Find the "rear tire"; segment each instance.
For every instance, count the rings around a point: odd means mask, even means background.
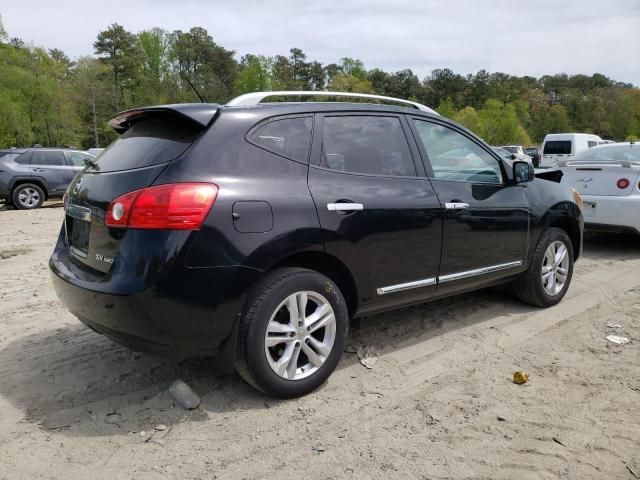
[[[566,232],[558,228],[548,228],[542,235],[533,253],[530,266],[523,276],[515,283],[514,287],[517,295],[523,302],[542,307],[548,307],[558,304],[566,294],[572,278],[574,261],[574,255],[571,241]]]
[[[247,383],[271,396],[283,398],[302,396],[314,390],[324,383],[339,363],[344,349],[348,325],[348,312],[344,298],[335,283],[320,273],[311,270],[287,267],[277,269],[267,274],[252,290],[248,297],[240,321],[235,366],[237,371]]]
[[[32,209],[39,208],[43,204],[45,196],[43,190],[38,185],[29,183],[23,183],[14,188],[11,198],[13,206],[17,209]]]

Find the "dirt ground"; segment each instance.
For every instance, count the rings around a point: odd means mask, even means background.
[[[536,479],[631,479],[640,474],[640,239],[607,234],[588,238],[567,297],[559,306],[545,310],[525,306],[501,289],[491,289],[364,319],[361,328],[350,333],[350,352],[362,346],[380,354],[372,369],[363,367],[354,353],[347,353],[337,370],[322,389],[304,398],[278,402],[253,391],[237,377],[216,374],[209,361],[172,362],[131,352],[84,327],[58,302],[50,286],[47,261],[63,217],[59,202],[31,212],[0,209],[0,478],[135,479],[197,478],[208,479],[268,478],[299,478]],[[187,412],[174,404],[166,389],[180,377],[203,398],[199,409]],[[606,322],[623,324],[620,334],[632,339],[627,345],[614,345],[604,338],[612,332]],[[514,370],[529,371],[531,382],[521,387],[510,382]],[[162,431],[153,430],[160,423],[168,427]]]

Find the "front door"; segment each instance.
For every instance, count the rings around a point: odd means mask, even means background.
[[[524,191],[526,184],[511,184],[507,179],[501,162],[495,155],[465,132],[437,122],[413,118],[412,123],[427,170],[444,212],[442,259],[438,279],[439,295],[479,286],[523,270],[528,246],[529,220],[529,206]]]
[[[336,114],[319,116],[314,137],[313,156],[309,173],[309,187],[314,200],[323,232],[326,251],[346,265],[353,274],[359,295],[360,314],[399,304],[404,304],[422,300],[434,294],[441,249],[442,222],[440,205],[419,161],[416,146],[410,147],[407,137],[411,133],[403,116],[367,114]]]

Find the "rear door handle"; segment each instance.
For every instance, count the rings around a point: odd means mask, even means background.
[[[32,168],[32,171],[37,172],[43,172],[46,170],[42,168]]]
[[[448,202],[450,203],[445,203],[445,208],[449,210],[463,210],[469,208],[470,205],[468,203],[460,202]]]
[[[328,203],[326,208],[330,211],[360,211],[364,209],[363,204],[358,203],[344,202],[340,202],[338,203]]]

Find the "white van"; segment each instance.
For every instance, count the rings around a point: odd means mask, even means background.
[[[555,134],[547,134],[544,139],[542,146],[542,154],[539,167],[544,168],[556,166],[558,161],[571,159],[577,153],[600,144],[604,141],[598,136],[593,134],[575,133],[559,133]]]

